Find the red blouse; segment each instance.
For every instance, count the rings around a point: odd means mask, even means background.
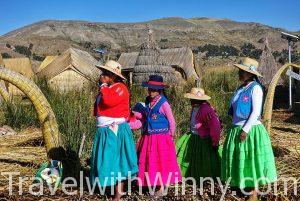
[[[129,106],[129,92],[125,84],[123,83],[116,83],[110,86],[102,86],[100,89],[100,94],[101,98],[98,105],[95,106],[94,110],[94,114],[98,114],[98,116],[102,116],[114,118],[120,118],[124,117],[126,119],[128,118],[130,113]]]

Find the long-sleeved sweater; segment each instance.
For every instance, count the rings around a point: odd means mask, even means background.
[[[213,146],[217,146],[219,142],[221,133],[221,124],[217,115],[215,111],[211,106],[209,103],[204,103],[198,108],[194,108],[192,109],[196,111],[196,115],[193,115],[193,111],[192,110],[191,125],[191,132],[194,134],[198,134],[203,138],[209,136],[211,137]]]
[[[123,118],[127,119],[128,118],[130,113],[129,106],[129,92],[125,84],[121,83],[116,83],[110,86],[105,86],[100,87],[100,91],[99,92],[101,97],[101,101],[98,101],[98,104],[95,104],[94,112],[95,116],[99,116],[115,118]]]

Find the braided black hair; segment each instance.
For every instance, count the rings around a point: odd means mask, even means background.
[[[262,87],[263,95],[263,104],[264,106],[266,96],[265,96],[267,92],[267,90],[265,86],[264,86],[260,80],[257,75],[253,75],[253,81],[255,81]]]

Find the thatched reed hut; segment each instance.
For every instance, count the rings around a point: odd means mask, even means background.
[[[46,56],[45,58],[38,68],[37,67],[36,73],[38,73],[39,72],[52,62],[52,61],[58,57],[59,56]]]
[[[268,39],[265,40],[265,45],[264,49],[260,58],[260,66],[259,71],[263,76],[263,78],[261,80],[262,84],[267,87],[271,82],[272,79],[278,70],[279,70],[280,66],[278,66],[270,48],[268,43]],[[282,84],[283,82],[281,79],[278,84]]]
[[[99,62],[94,58],[87,52],[78,49],[72,48],[67,49],[62,55],[58,56],[51,62],[38,72],[37,75],[39,77],[45,77],[50,87],[58,90],[61,92],[76,90],[82,90],[88,86],[92,83],[96,83],[99,77],[100,72],[95,65]]]
[[[172,84],[179,84],[185,81],[189,78],[198,78],[195,68],[195,62],[194,56],[190,48],[180,48],[164,49],[160,49],[153,39],[151,31],[149,32],[149,36],[148,40],[144,43],[142,45],[139,52],[126,53],[122,53],[118,61],[122,66],[123,72],[130,81],[130,83],[140,83],[143,81],[147,80],[149,75],[154,74],[159,74],[163,76],[167,83]]]
[[[4,65],[7,68],[17,72],[31,79],[33,79],[35,75],[33,69],[32,70],[32,65],[29,59],[30,58],[6,58],[8,59],[3,59]],[[18,89],[18,88],[11,84],[5,83],[5,85],[10,95],[14,96],[18,96],[23,95],[25,94]]]
[[[4,66],[2,65],[4,65],[3,59],[1,53],[0,54],[0,65]]]

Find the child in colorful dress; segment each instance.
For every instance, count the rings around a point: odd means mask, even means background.
[[[258,62],[250,58],[246,58],[240,63],[235,65],[239,70],[239,78],[242,84],[235,93],[232,99],[229,113],[233,118],[233,125],[226,136],[222,156],[222,180],[225,182],[229,181],[231,187],[236,187],[240,189],[249,189],[252,193],[252,194],[249,200],[257,200],[257,189],[260,185],[264,185],[276,181],[277,177],[274,156],[270,139],[268,133],[261,121],[261,116],[263,104],[263,90],[258,80],[258,76],[261,76],[257,70],[258,66]]]
[[[175,145],[173,139],[175,132],[175,121],[169,104],[163,93],[163,91],[168,86],[164,84],[162,76],[156,75],[151,75],[148,82],[145,82],[141,85],[148,88],[149,95],[146,99],[145,104],[146,105],[145,112],[141,113],[136,113],[139,119],[143,119],[143,133],[137,145],[137,149],[139,170],[138,177],[140,186],[160,186],[160,188],[156,194],[156,195],[161,196],[162,194],[163,186],[167,186],[181,181],[181,176],[176,157]]]
[[[100,88],[100,94],[97,99],[95,106],[95,113],[97,116],[97,132],[94,139],[91,161],[91,172],[90,176],[92,185],[107,186],[112,186],[116,185],[116,192],[114,200],[120,200],[123,193],[123,182],[119,178],[128,178],[136,175],[138,171],[136,151],[132,132],[127,122],[129,115],[129,93],[127,88],[123,81],[125,79],[121,73],[121,65],[113,60],[107,62],[104,66],[99,66],[102,72],[100,79],[102,84]]]
[[[190,93],[185,94],[185,98],[191,99],[190,100],[192,108],[190,123],[190,132],[184,135],[177,141],[176,145],[178,162],[180,166],[182,175],[186,177],[193,177],[198,184],[201,177],[211,177],[215,178],[220,176],[221,172],[220,168],[221,162],[221,158],[218,149],[221,132],[221,124],[219,120],[218,116],[212,106],[206,101],[212,98],[208,97],[210,96],[205,95],[205,91],[201,88],[192,88]]]

